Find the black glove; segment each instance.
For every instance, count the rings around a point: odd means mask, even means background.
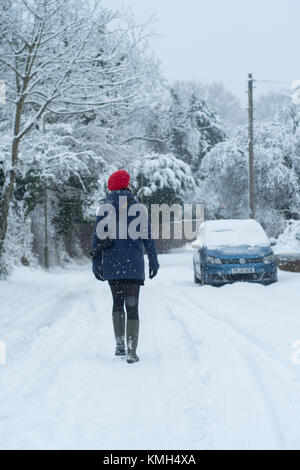
[[[100,274],[98,274],[94,273],[95,276],[97,280],[105,282],[104,281],[104,279],[102,275]]]
[[[152,279],[156,276],[158,271],[157,269],[153,269],[149,268],[149,278]]]

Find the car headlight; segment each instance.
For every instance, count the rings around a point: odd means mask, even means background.
[[[275,258],[273,254],[271,254],[269,255],[264,257],[263,260],[264,263],[267,264],[273,263],[275,260]]]
[[[222,264],[222,261],[218,258],[210,256],[206,256],[206,260],[208,264]]]

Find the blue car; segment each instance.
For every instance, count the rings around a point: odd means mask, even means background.
[[[197,238],[191,245],[195,249],[193,261],[194,267],[194,282],[200,284],[209,284],[215,286],[220,286],[229,283],[240,281],[260,283],[266,285],[273,283],[277,281],[277,269],[276,260],[269,240],[265,232],[259,223],[254,220],[217,220],[213,221],[206,221],[201,224]]]

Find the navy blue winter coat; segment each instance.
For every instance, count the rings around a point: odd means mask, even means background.
[[[143,247],[145,247],[149,262],[149,269],[158,270],[159,266],[155,240],[151,238],[151,228],[148,220],[148,228],[147,239],[143,238],[139,238],[135,240],[131,238],[121,239],[118,238],[119,221],[119,196],[127,196],[125,207],[123,205],[120,210],[127,210],[127,228],[134,217],[128,215],[128,210],[131,205],[139,203],[129,190],[117,190],[111,192],[103,203],[106,204],[111,204],[115,207],[117,223],[117,238],[113,240],[113,245],[98,254],[93,260],[93,270],[94,274],[100,274],[104,280],[129,279],[145,280],[145,273]],[[92,247],[92,251],[98,246],[99,239],[96,233],[96,228],[98,223],[105,216],[97,216],[95,226]]]

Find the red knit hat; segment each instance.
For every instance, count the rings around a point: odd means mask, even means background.
[[[130,176],[128,172],[122,169],[117,171],[112,174],[111,175],[108,180],[108,188],[110,191],[123,189],[127,187],[130,181]]]

